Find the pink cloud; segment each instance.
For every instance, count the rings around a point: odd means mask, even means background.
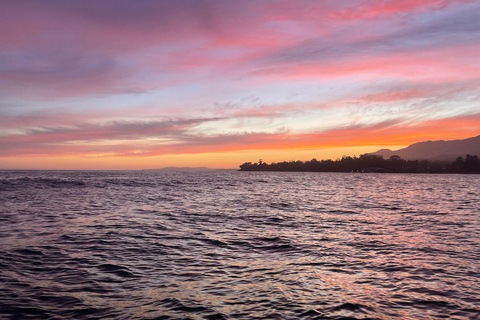
[[[442,0],[434,0],[420,1],[410,0],[388,1],[380,1],[364,1],[358,4],[356,4],[344,10],[340,10],[339,12],[334,12],[333,16],[342,19],[366,19],[385,18],[396,14],[407,13],[419,13],[423,11],[432,11],[437,10],[460,3],[469,2],[465,0],[448,1]]]
[[[292,81],[304,79],[328,79],[346,77],[362,76],[367,79],[386,77],[396,77],[413,80],[422,79],[432,82],[449,82],[480,78],[480,65],[470,60],[480,52],[480,45],[469,45],[460,47],[440,49],[426,52],[398,53],[381,53],[352,58],[339,58],[335,61],[308,61],[291,64],[287,63],[272,65],[254,72],[255,75],[264,75],[268,77],[265,81]],[[464,60],[454,58],[463,54]]]
[[[404,13],[419,13],[423,11],[433,11],[443,9],[450,6],[471,1],[465,0],[456,0],[452,1],[440,0],[429,0],[423,1],[407,0],[387,1],[377,0],[361,1],[357,0],[345,2],[337,1],[326,2],[322,1],[314,1],[298,3],[293,1],[286,0],[273,3],[269,2],[264,3],[265,12],[270,12],[276,20],[289,20],[293,17],[301,17],[304,19],[333,18],[341,20],[376,19],[385,18]]]
[[[220,1],[171,2],[165,1],[153,2],[141,1],[120,3],[106,0],[101,2],[85,1],[60,2],[56,1],[27,1],[3,6],[0,15],[3,31],[0,36],[0,56],[1,84],[4,89],[3,93],[41,95],[57,97],[140,91],[163,87],[165,83],[138,80],[145,74],[161,74],[167,69],[170,78],[176,78],[173,85],[192,81],[188,75],[198,69],[207,70],[197,81],[205,81],[204,77],[215,78],[215,72],[233,76],[271,72],[276,74],[291,73],[297,78],[310,76],[313,72],[327,76],[348,75],[376,71],[383,76],[412,72],[409,66],[431,60],[411,56],[411,43],[425,43],[419,50],[429,50],[428,39],[438,38],[443,49],[455,44],[457,37],[433,37],[428,28],[423,27],[420,39],[415,30],[401,29],[404,34],[399,34],[397,23],[385,24],[384,18],[398,13],[418,13],[427,14],[466,2],[433,0],[419,2],[410,0],[390,1],[364,1],[347,4],[340,2],[305,2],[301,5],[291,1],[276,2],[260,1],[228,3]],[[459,25],[458,20],[446,22],[435,30],[452,29],[450,25]],[[345,33],[343,28],[349,20],[356,20],[352,27],[356,32]],[[397,48],[399,40],[405,47],[393,52],[385,51],[385,47]],[[372,28],[372,20],[378,19],[384,29]],[[477,25],[470,25],[473,35]],[[275,25],[276,21],[291,23]],[[236,52],[221,51],[230,48]],[[465,21],[475,21],[470,16]],[[380,63],[385,65],[374,70]]]

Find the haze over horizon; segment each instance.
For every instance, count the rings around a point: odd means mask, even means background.
[[[237,168],[240,163],[262,159],[266,162],[331,158],[357,155],[385,148],[395,150],[420,141],[463,139],[480,135],[480,1],[403,0],[393,1],[279,1],[257,0],[241,2],[213,0],[209,1],[98,1],[86,0],[0,1],[0,160],[0,169],[144,169],[174,166],[183,167]]]

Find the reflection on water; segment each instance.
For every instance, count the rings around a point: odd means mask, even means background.
[[[480,175],[434,175],[238,172],[179,173],[153,172],[0,172],[0,279],[3,291],[0,306],[0,316],[7,318],[147,319],[473,319],[480,316],[479,249]]]

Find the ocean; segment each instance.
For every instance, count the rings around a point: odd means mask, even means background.
[[[125,171],[0,171],[0,319],[457,319],[480,319],[480,175],[466,175],[221,171],[199,172]]]

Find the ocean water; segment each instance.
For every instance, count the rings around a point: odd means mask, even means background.
[[[84,172],[0,171],[0,319],[456,319],[480,319],[480,175],[464,175],[249,172],[225,171],[201,172]]]

